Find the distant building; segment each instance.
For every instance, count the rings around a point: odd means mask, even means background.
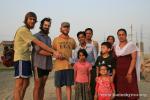
[[[3,41],[0,43],[0,47],[1,45],[4,46],[13,46],[13,41]]]
[[[7,46],[10,48],[13,48],[13,41],[2,41],[0,44],[0,57],[3,53],[4,47]]]

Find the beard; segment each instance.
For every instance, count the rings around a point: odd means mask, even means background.
[[[67,36],[68,34],[69,33],[63,32],[62,33]]]
[[[44,34],[48,34],[49,32],[49,28],[42,28],[41,30]]]
[[[67,36],[69,32],[63,31],[61,29],[61,33]]]
[[[30,26],[32,25],[26,24],[26,27],[29,29],[33,29],[34,27],[34,25]]]

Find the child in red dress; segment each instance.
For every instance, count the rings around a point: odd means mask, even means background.
[[[95,100],[111,100],[113,96],[114,91],[115,91],[113,82],[112,82],[111,78],[108,74],[107,67],[107,65],[101,65],[99,68],[99,74],[100,74],[96,79],[95,95]]]

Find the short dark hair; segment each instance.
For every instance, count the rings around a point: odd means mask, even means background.
[[[102,45],[100,46],[104,45],[108,48],[111,49],[112,47],[112,45],[108,42],[104,42],[100,44]]]
[[[79,60],[79,54],[82,53],[84,54],[87,59],[88,54],[86,50],[84,49],[79,49],[78,54],[77,52],[78,55],[77,56]]]
[[[77,34],[77,36],[78,38],[80,34],[81,36],[81,34],[85,36],[86,36],[86,35],[84,31],[79,31]]]
[[[43,19],[42,20],[40,24],[40,27],[38,27],[42,30],[44,22],[45,21],[47,21],[51,23],[51,18],[47,18],[47,17]]]
[[[115,37],[113,35],[109,35],[107,38],[107,42],[109,39],[109,38],[113,38],[113,42],[115,42]]]
[[[126,34],[124,35],[127,35],[127,31],[124,29],[122,28],[118,30],[117,33],[117,34],[121,31],[122,31]]]
[[[85,31],[86,34],[86,31],[90,30],[92,32],[93,34],[93,32],[92,28],[86,28]]]
[[[35,13],[33,12],[28,12],[25,16],[24,23],[27,24],[27,21],[29,17],[34,17],[36,22],[37,22],[37,17]]]

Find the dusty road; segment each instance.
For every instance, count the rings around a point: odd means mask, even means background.
[[[14,83],[13,73],[13,69],[5,70],[1,70],[0,68],[0,100],[12,100],[12,96]],[[53,77],[53,73],[54,72],[50,73],[47,83],[46,82],[45,95],[44,100],[56,100],[55,90]],[[140,100],[150,100],[150,82],[145,82],[143,79],[139,84],[140,93],[144,96],[141,96]],[[32,99],[33,95],[32,97],[34,83],[33,78],[33,76],[30,80],[30,84],[25,95],[25,100],[34,100]],[[66,100],[66,96],[65,87],[63,89],[63,100]],[[74,89],[73,92],[72,98],[74,98]]]

